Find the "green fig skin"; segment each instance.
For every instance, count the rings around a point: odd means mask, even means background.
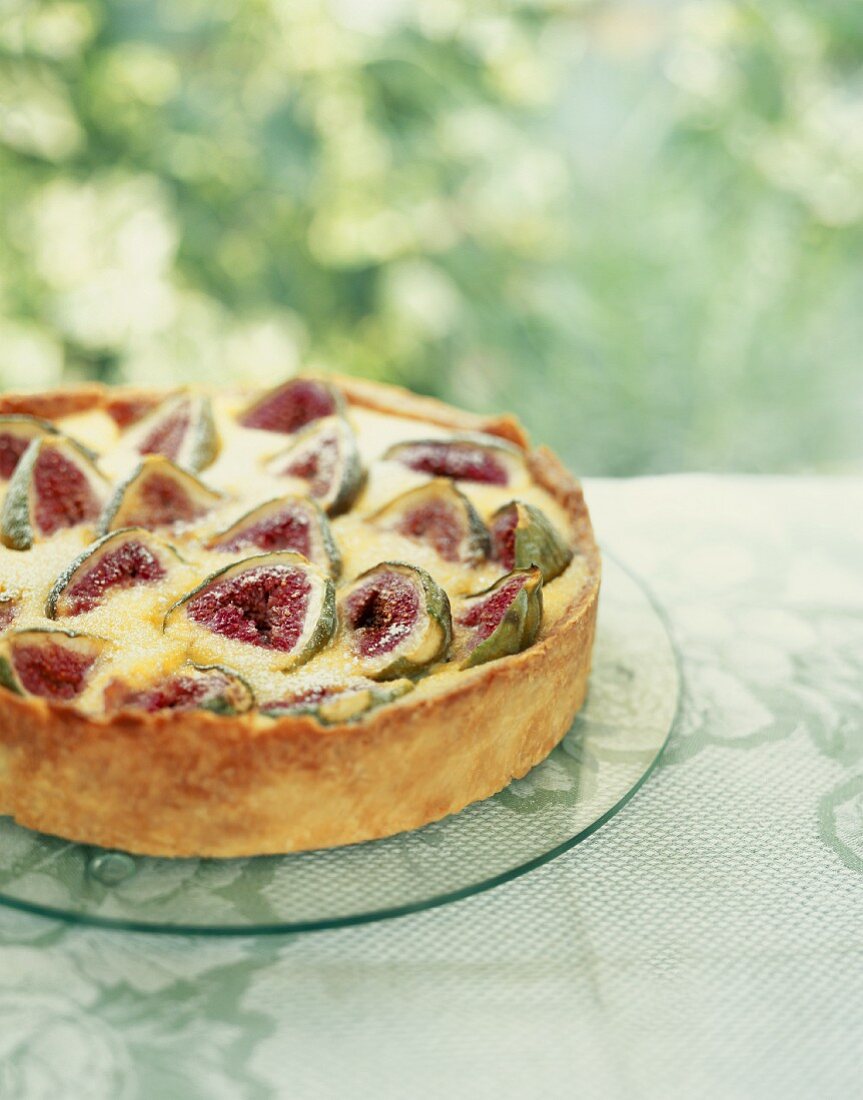
[[[552,581],[566,569],[572,560],[573,552],[545,514],[539,508],[521,501],[512,501],[496,511],[489,524],[492,537],[493,552],[508,570],[526,569],[533,565],[541,569],[545,583]],[[503,549],[500,533],[503,528],[508,528],[510,532],[508,539],[512,540],[512,560],[507,560],[510,548]]]
[[[314,575],[323,586],[323,594],[318,618],[313,630],[301,649],[286,653],[286,668],[293,669],[303,664],[329,644],[336,631],[337,617],[335,587],[331,578],[325,575],[301,555],[286,550],[265,554],[260,554],[224,566],[212,573],[193,589],[185,594],[168,609],[163,621],[163,632],[168,631],[190,602],[218,582],[257,568],[280,565],[298,568],[303,571]],[[207,627],[196,625],[196,629],[206,632]],[[235,640],[226,635],[227,640]]]
[[[522,651],[535,642],[542,621],[543,605],[542,593],[543,581],[541,570],[535,566],[525,570],[516,570],[507,574],[485,590],[465,599],[462,603],[456,621],[458,625],[471,608],[486,601],[517,578],[522,581],[521,588],[504,613],[500,621],[490,635],[468,650],[460,665],[464,668],[471,668]]]
[[[152,549],[157,558],[172,559],[178,563],[183,561],[176,549],[169,544],[155,538],[152,533],[143,528],[127,526],[102,536],[88,546],[68,565],[55,582],[46,599],[45,614],[48,619],[56,619],[64,614],[61,603],[62,597],[82,568],[88,565],[95,568],[101,551],[112,548],[114,544],[119,545],[131,537]]]
[[[403,697],[415,688],[414,683],[407,679],[401,679],[382,686],[361,688],[356,690],[348,689],[318,703],[300,703],[284,706],[278,705],[261,708],[261,712],[265,717],[276,718],[288,715],[309,715],[322,725],[327,727],[354,723],[362,720],[371,713]]]
[[[2,509],[0,513],[0,541],[9,548],[17,550],[28,550],[39,537],[31,512],[31,484],[35,468],[43,446],[57,447],[66,451],[66,458],[78,465],[83,472],[99,503],[103,500],[108,483],[93,461],[92,453],[73,440],[57,432],[50,434],[35,436],[27,447],[8,483]]]
[[[102,513],[99,522],[99,530],[102,535],[130,526],[141,526],[149,530],[168,525],[164,524],[148,525],[134,514],[135,494],[143,480],[153,474],[176,482],[192,501],[201,508],[202,514],[219,506],[224,500],[223,494],[211,489],[193,474],[161,455],[152,454],[146,456],[130,474],[118,484]]]
[[[350,636],[353,630],[349,618],[348,603],[353,593],[365,587],[370,579],[393,571],[408,579],[418,591],[420,605],[425,611],[425,622],[421,630],[415,629],[409,645],[400,642],[390,660],[379,661],[358,657],[363,673],[371,679],[386,681],[404,678],[413,679],[425,674],[436,664],[446,659],[452,642],[453,633],[451,607],[447,594],[424,569],[402,562],[383,562],[365,572],[340,593],[340,614],[343,634]]]
[[[319,554],[309,558],[313,564],[325,569],[335,581],[341,574],[341,556],[330,525],[325,513],[313,500],[304,497],[286,496],[268,501],[255,507],[208,540],[207,547],[218,552],[224,546],[241,536],[244,532],[265,521],[268,516],[278,514],[280,508],[300,510],[305,513],[312,532],[311,541],[315,544]],[[250,553],[260,549],[252,541],[242,548]]]
[[[487,558],[490,548],[488,531],[470,500],[449,479],[438,478],[401,494],[369,518],[369,522],[383,529],[391,529],[422,542],[429,542],[445,560],[456,561],[468,566],[479,564]],[[417,534],[410,533],[410,517],[434,506],[445,511],[460,529],[461,535],[458,546],[436,545],[434,531],[425,534],[421,528]]]

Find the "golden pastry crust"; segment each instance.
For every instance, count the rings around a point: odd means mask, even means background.
[[[529,649],[441,680],[441,689],[406,696],[354,723],[324,727],[307,715],[289,715],[268,721],[252,715],[224,717],[201,710],[179,714],[124,711],[103,719],[36,698],[0,693],[0,811],[28,827],[82,842],[150,855],[232,857],[323,848],[388,836],[432,822],[496,792],[544,758],[566,733],[587,692],[600,578],[600,560],[580,486],[547,448],[527,452],[531,476],[560,504],[570,519],[572,544],[586,563],[586,581],[556,620]],[[339,384],[351,405],[462,430],[482,430],[527,447],[525,434],[513,417],[483,419],[392,387],[340,377]],[[161,396],[149,391],[90,386],[52,394],[0,396],[0,413],[23,412],[52,419],[97,408],[113,412],[128,403],[154,404]]]

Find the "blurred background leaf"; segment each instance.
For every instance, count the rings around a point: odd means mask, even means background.
[[[165,384],[185,379],[272,381],[300,367],[341,370],[399,382],[483,411],[511,407],[583,472],[622,474],[680,469],[787,470],[860,467],[863,449],[863,5],[836,0],[668,1],[538,0],[0,0],[0,385],[31,388],[84,377]]]

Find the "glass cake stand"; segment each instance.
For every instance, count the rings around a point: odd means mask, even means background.
[[[539,766],[498,794],[438,823],[384,840],[299,854],[226,860],[146,858],[77,844],[22,828],[0,817],[0,904],[76,922],[135,931],[225,934],[294,932],[330,928],[403,915],[465,897],[507,881],[549,861],[595,831],[627,802],[649,774],[669,737],[678,707],[679,677],[675,652],[659,610],[641,585],[615,560],[606,555],[593,670],[587,703],[562,743]]]

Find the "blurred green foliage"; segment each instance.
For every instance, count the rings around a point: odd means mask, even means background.
[[[299,366],[337,369],[395,381],[480,409],[512,408],[585,473],[627,473],[693,468],[795,470],[860,464],[863,445],[863,5],[836,0],[605,2],[455,0],[0,0],[0,383],[7,387],[51,385],[63,378],[272,380]]]

